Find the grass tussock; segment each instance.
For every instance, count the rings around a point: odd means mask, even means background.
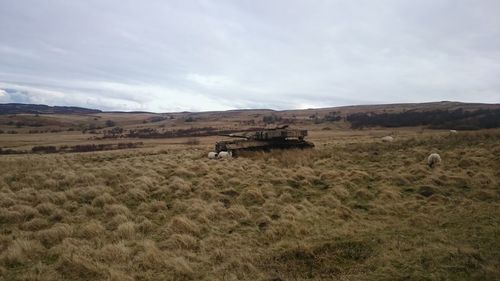
[[[500,275],[498,228],[500,207],[500,135],[497,131],[477,132],[450,136],[421,134],[408,137],[399,136],[395,142],[383,143],[369,134],[359,134],[337,143],[327,140],[312,150],[257,153],[222,161],[210,161],[197,147],[182,145],[179,149],[119,151],[79,154],[5,155],[0,158],[0,280],[495,280]],[[426,157],[433,152],[439,153],[444,161],[433,170],[427,166]]]

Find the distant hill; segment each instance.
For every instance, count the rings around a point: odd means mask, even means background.
[[[108,120],[131,126],[153,123],[158,126],[178,125],[175,120],[183,120],[192,126],[193,121],[199,126],[211,127],[214,123],[220,126],[226,122],[236,122],[241,125],[248,126],[263,126],[273,124],[286,124],[303,125],[339,122],[356,129],[375,127],[407,127],[422,126],[433,129],[443,129],[474,130],[488,128],[500,128],[500,104],[466,103],[446,101],[442,102],[358,105],[324,108],[285,110],[259,109],[244,109],[220,111],[161,113],[140,112],[106,111],[69,106],[54,106],[12,103],[6,104],[0,104],[0,114],[11,119],[3,120],[4,124],[20,126],[42,126],[53,123],[55,119],[45,120],[40,119],[30,120],[21,114],[31,115],[38,114],[80,115],[86,119],[85,115],[98,114],[101,121],[80,119],[79,122],[90,123],[95,127],[103,127],[107,126],[104,122]],[[18,115],[15,120],[6,115]],[[68,118],[63,118],[59,121],[63,122]]]
[[[384,104],[362,105],[356,105],[333,107],[301,109],[278,110],[268,109],[237,109],[224,111],[180,112],[176,112],[176,114],[189,114],[199,116],[237,116],[255,114],[268,114],[306,116],[313,114],[326,114],[333,111],[343,115],[347,115],[355,113],[398,113],[407,111],[424,112],[438,110],[446,110],[450,111],[460,109],[468,111],[472,110],[487,109],[500,109],[500,104],[474,103],[467,103],[447,101],[439,102],[417,103]],[[51,106],[40,104],[30,104],[12,103],[0,104],[0,114],[93,114],[97,113],[124,114],[173,114],[174,112],[157,113],[145,111],[104,111],[72,106]]]
[[[322,108],[317,108],[293,110],[286,110],[282,112],[296,113],[325,113],[333,111],[344,114],[345,115],[355,113],[398,113],[404,111],[422,111],[445,110],[453,110],[460,109],[467,110],[490,109],[500,109],[500,104],[484,103],[469,103],[450,101],[441,101],[439,102],[411,103],[383,104],[351,105],[345,106]]]
[[[312,109],[293,111],[294,114],[303,114],[308,112],[313,119],[317,122],[343,119],[349,122],[352,128],[357,129],[367,127],[402,127],[423,126],[434,129],[444,129],[473,130],[500,127],[500,104],[471,103],[467,103],[447,101],[439,102],[417,103],[384,104],[372,105],[359,105],[330,108]]]
[[[84,108],[80,107],[66,106],[51,106],[39,104],[30,104],[10,103],[5,104],[0,104],[0,115],[17,114],[90,114],[101,113],[101,110]]]

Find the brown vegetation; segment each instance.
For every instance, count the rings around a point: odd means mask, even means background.
[[[498,233],[500,205],[500,134],[496,131],[481,131],[450,136],[425,134],[401,137],[390,143],[381,143],[378,136],[368,133],[353,140],[352,134],[340,139],[330,130],[328,138],[320,139],[315,150],[254,153],[243,157],[215,161],[206,159],[205,151],[183,146],[78,154],[2,155],[0,159],[0,280],[494,280],[499,274],[500,262]],[[433,152],[439,153],[444,160],[434,169],[427,168],[426,157]]]
[[[8,149],[4,149],[0,148],[0,154],[17,154],[38,153],[57,153],[66,152],[68,153],[83,152],[104,151],[109,150],[124,149],[137,148],[142,146],[143,142],[136,142],[134,143],[126,143],[104,144],[84,144],[71,146],[65,145],[58,147],[52,145],[42,146],[36,146],[32,147],[31,151],[16,150]]]

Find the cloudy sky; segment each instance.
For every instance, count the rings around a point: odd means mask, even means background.
[[[306,0],[300,1],[282,0],[194,0],[190,1],[142,0],[0,0],[0,102],[39,103],[53,105],[72,105],[109,110],[190,111],[244,108],[268,108],[279,109],[321,107],[356,104],[437,101],[445,100],[500,103],[500,1],[496,0],[377,0],[335,1]]]

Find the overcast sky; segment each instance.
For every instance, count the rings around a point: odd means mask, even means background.
[[[53,105],[73,105],[107,110],[192,111],[243,108],[269,108],[278,109],[323,107],[358,104],[439,101],[443,100],[500,103],[500,0],[417,0],[316,1],[240,0],[202,0],[196,1],[134,0],[0,0],[0,102],[39,103]]]

